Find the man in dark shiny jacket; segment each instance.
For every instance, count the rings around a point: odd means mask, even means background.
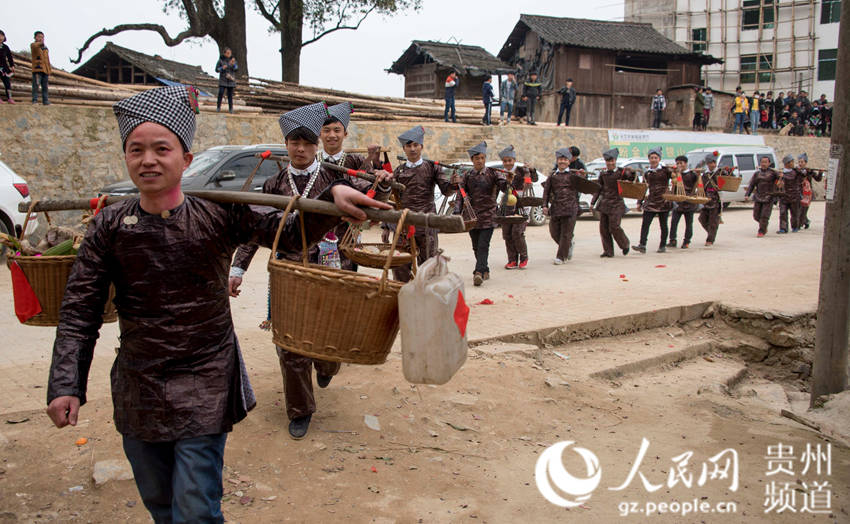
[[[131,178],[139,189],[139,196],[105,208],[91,222],[67,283],[54,345],[47,395],[49,416],[57,427],[76,425],[80,406],[86,403],[87,378],[105,305],[113,284],[121,331],[120,346],[111,374],[115,425],[121,436],[142,500],[155,522],[224,522],[221,510],[223,454],[227,433],[256,403],[244,368],[231,316],[227,289],[229,261],[237,245],[251,240],[270,246],[283,213],[266,208],[213,202],[183,195],[180,184],[182,173],[191,163],[198,92],[192,88],[173,86],[145,91],[114,105],[124,146],[125,162]],[[356,218],[366,219],[356,204],[390,207],[366,197],[341,181],[322,195]],[[280,244],[286,250],[301,249],[299,217],[290,215],[281,233]],[[307,215],[308,242],[314,242],[339,222],[338,218]]]
[[[668,234],[668,216],[672,206],[671,202],[664,200],[663,195],[669,190],[672,172],[669,168],[660,164],[661,154],[661,147],[656,147],[649,150],[648,155],[650,166],[644,173],[644,181],[648,186],[648,193],[646,197],[638,201],[638,208],[644,212],[641,227],[641,236],[639,245],[632,247],[640,253],[646,253],[649,230],[653,219],[658,218],[661,235],[660,243],[657,252],[661,253],[666,252],[666,246]]]

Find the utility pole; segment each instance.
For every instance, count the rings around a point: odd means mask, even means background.
[[[817,318],[816,344],[810,405],[814,406],[819,396],[838,393],[848,388],[848,337],[850,333],[850,230],[847,226],[850,222],[850,53],[850,1],[843,1],[841,5],[832,134],[830,152],[830,177],[827,197],[826,212],[821,261],[821,274]]]

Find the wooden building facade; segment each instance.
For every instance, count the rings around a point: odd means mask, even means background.
[[[479,46],[475,46],[427,41],[413,41],[407,50],[386,71],[403,75],[405,79],[404,97],[436,99],[443,98],[445,93],[445,81],[451,71],[457,71],[460,82],[455,95],[456,99],[481,99],[483,81],[487,76],[498,75],[493,80],[494,92],[498,91],[497,84],[502,75],[513,72],[513,68]]]
[[[138,84],[156,86],[167,85],[171,83],[194,84],[200,80],[208,82],[218,80],[205,73],[200,66],[194,66],[170,60],[165,59],[157,55],[151,56],[108,42],[102,49],[72,73],[113,84]]]
[[[576,103],[572,110],[570,126],[616,128],[647,128],[651,121],[651,100],[656,90],[684,84],[699,84],[702,65],[718,62],[713,57],[693,53],[664,37],[648,24],[629,23],[540,16],[523,14],[497,57],[517,68],[521,96],[522,84],[532,70],[537,72],[544,91],[536,116],[537,121],[556,122],[562,96],[556,93],[570,77],[577,92]]]

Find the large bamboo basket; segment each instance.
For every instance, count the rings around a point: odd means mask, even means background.
[[[719,191],[734,192],[738,191],[741,184],[742,179],[741,177],[726,175],[721,175],[717,177],[717,186]]]
[[[633,182],[622,180],[618,180],[618,190],[620,195],[625,198],[635,199],[639,200],[645,197],[648,186],[647,183]]]
[[[359,241],[360,233],[360,227],[351,223],[343,236],[338,246],[340,252],[347,258],[364,267],[377,268],[383,268],[387,261],[387,255],[380,252],[389,252],[394,244],[388,242],[374,243],[363,243]],[[399,249],[400,253],[391,253],[390,264],[391,269],[413,263],[416,259],[417,249],[413,236],[404,248]],[[404,223],[403,218],[398,224]]]
[[[350,271],[329,268],[307,262],[307,250],[302,214],[302,263],[274,259],[283,226],[297,197],[289,203],[278,229],[268,266],[269,272],[273,342],[285,350],[322,360],[371,365],[381,364],[385,361],[399,329],[399,320],[397,296],[402,283],[388,280],[389,260],[385,263],[383,274],[380,279]],[[400,230],[398,226],[390,253],[394,252]]]
[[[31,256],[9,255],[6,264],[17,263],[25,275],[41,306],[42,311],[24,322],[25,325],[38,326],[57,326],[59,322],[59,312],[67,283],[76,256]],[[112,300],[115,293],[114,288],[110,287],[109,299],[105,307],[103,319],[105,324],[117,321],[117,313]]]

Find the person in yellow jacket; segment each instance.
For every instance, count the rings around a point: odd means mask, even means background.
[[[749,103],[740,86],[736,88],[736,95],[733,104],[733,112],[735,120],[734,123],[733,132],[734,134],[737,129],[739,134],[744,133],[744,123],[745,115],[749,113]]]
[[[34,34],[34,40],[31,44],[32,74],[32,103],[37,105],[38,99],[38,87],[40,82],[41,87],[42,101],[44,105],[49,105],[48,92],[48,76],[53,72],[49,60],[48,49],[44,44],[44,33],[37,30]]]
[[[761,100],[760,98],[760,94],[757,90],[753,95],[751,101],[749,110],[751,131],[753,135],[757,135],[758,131],[761,121],[760,104]]]

